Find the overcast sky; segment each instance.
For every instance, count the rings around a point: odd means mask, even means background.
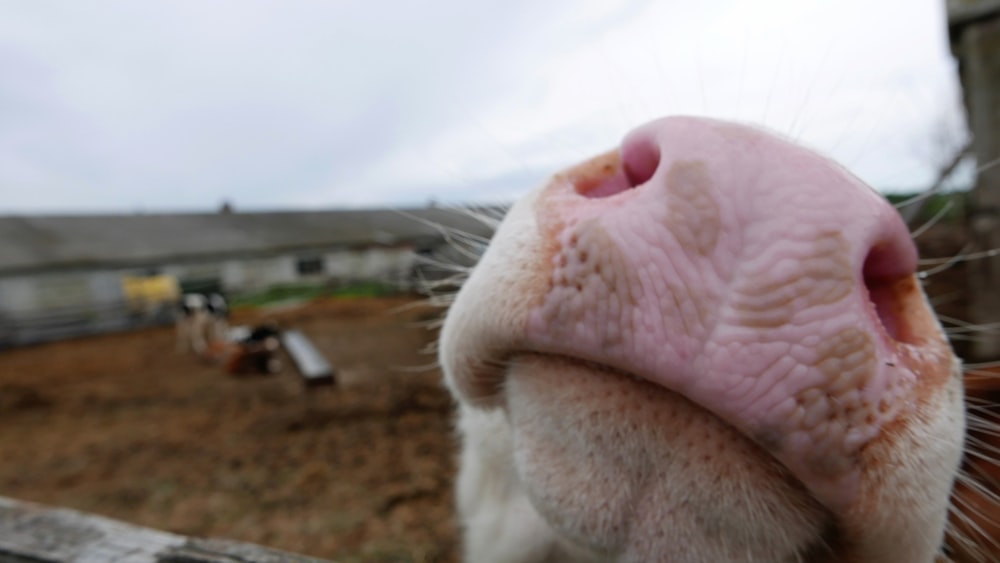
[[[935,168],[964,133],[953,61],[948,52],[943,0],[566,1],[546,0],[383,2],[372,0],[143,0],[0,0],[0,213],[211,210],[227,199],[238,209],[319,208],[510,200],[561,167],[615,145],[627,130],[651,118],[668,114],[699,114],[763,124],[833,156],[879,189],[917,188],[930,182]]]

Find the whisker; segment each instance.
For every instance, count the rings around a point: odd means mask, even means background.
[[[984,561],[988,555],[987,546],[990,542],[996,547],[996,543],[983,528],[969,513],[982,516],[982,511],[976,507],[972,506],[968,501],[958,495],[949,509],[952,518],[948,525],[952,544],[959,543],[963,552]],[[969,531],[957,529],[956,522]]]
[[[1000,360],[972,363],[965,364],[967,373],[972,373],[979,376],[991,376],[996,378],[1000,378],[1000,373],[987,371],[982,371],[1000,367]],[[996,327],[1000,327],[1000,323],[991,323],[990,326]]]
[[[972,143],[971,139],[956,151],[951,160],[939,170],[938,174],[931,186],[923,192],[895,205],[907,224],[911,224],[920,214],[926,204],[931,198],[942,190],[947,179],[957,170],[959,166],[972,152]]]
[[[949,200],[938,212],[922,225],[911,232],[911,236],[914,240],[917,238],[940,221],[947,214],[954,208],[954,201]]]
[[[1000,166],[1000,157],[996,158],[978,166],[975,171],[978,174],[990,170],[995,167]]]
[[[931,266],[938,265],[938,267],[921,271],[917,274],[920,279],[924,279],[946,270],[958,263],[976,260],[991,258],[1000,255],[1000,248],[991,249],[984,251],[972,253],[966,251],[972,245],[967,245],[959,253],[952,257],[943,259],[939,258],[931,259],[922,259],[918,261],[918,265],[923,266]]]
[[[964,487],[967,487],[971,491],[995,503],[997,495],[988,489],[980,482],[963,471],[957,477],[956,481]],[[965,508],[967,508],[988,523],[994,523],[992,516],[977,508],[972,507],[968,500],[961,495],[957,495],[957,499],[961,502],[965,504]],[[963,512],[967,517],[970,512]]]
[[[993,465],[1000,465],[1000,461],[996,457],[992,457],[987,453],[1000,454],[1000,448],[978,438],[970,437],[965,441],[969,445],[974,447],[967,449],[966,454],[974,456]],[[997,435],[994,431],[993,435]]]
[[[965,335],[972,335],[977,338],[966,338],[966,340],[975,340],[980,336],[991,336],[997,334],[1000,324],[996,323],[986,323],[986,324],[975,326],[966,326],[949,328],[945,330],[946,334],[950,337]]]

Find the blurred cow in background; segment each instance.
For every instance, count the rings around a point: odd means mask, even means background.
[[[227,300],[220,293],[213,293],[207,297],[206,309],[210,317],[208,331],[212,340],[228,340],[229,325],[228,323],[229,313],[229,308]]]
[[[282,369],[282,362],[278,356],[278,352],[281,345],[281,330],[276,323],[268,322],[251,327],[237,327],[234,331],[235,338],[228,345],[224,355],[224,368],[227,373],[234,375],[258,374],[263,375],[278,374]]]
[[[177,350],[182,352],[189,350],[200,356],[207,349],[207,340],[205,336],[205,331],[210,317],[207,308],[208,301],[203,294],[184,294],[179,301],[176,320]]]
[[[176,319],[177,347],[178,351],[190,350],[201,357],[206,351],[212,341],[227,341],[229,306],[222,294],[214,293],[209,296],[196,293],[189,293],[183,295],[178,304],[178,309]]]

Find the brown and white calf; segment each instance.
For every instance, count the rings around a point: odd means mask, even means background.
[[[228,304],[223,296],[217,293],[207,296],[196,293],[189,293],[183,295],[178,305],[175,320],[178,351],[191,351],[200,356],[206,353],[213,341],[226,341],[228,329]]]
[[[940,555],[952,489],[962,454],[965,423],[961,369],[915,277],[918,257],[905,225],[884,198],[834,162],[767,132],[737,124],[677,116],[647,124],[629,134],[619,148],[556,175],[511,208],[482,259],[457,296],[443,327],[439,355],[448,385],[459,403],[463,449],[457,492],[467,562],[603,561],[738,562],[930,562]]]

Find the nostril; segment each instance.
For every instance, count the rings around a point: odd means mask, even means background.
[[[629,186],[634,188],[647,182],[653,177],[659,165],[661,157],[659,147],[649,135],[627,137],[623,144],[622,149],[622,164]]]
[[[894,246],[890,244],[877,244],[870,250],[863,267],[863,280],[871,304],[876,315],[887,335],[895,341],[914,345],[915,336],[908,318],[908,310],[911,305],[914,292],[918,290],[913,274],[906,266],[905,257],[894,251]]]
[[[649,136],[636,135],[626,138],[613,164],[609,161],[601,162],[599,167],[587,166],[578,168],[574,178],[574,183],[577,193],[592,199],[610,197],[639,186],[649,181],[655,173],[660,161],[659,148]]]

